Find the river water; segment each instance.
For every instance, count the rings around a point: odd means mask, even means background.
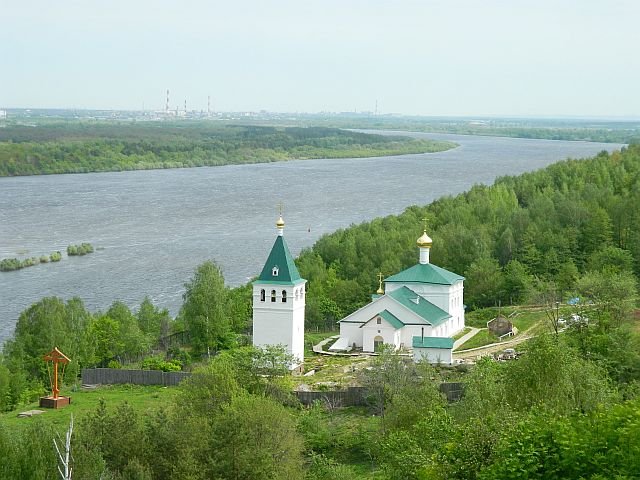
[[[62,262],[38,265],[13,272],[0,272],[0,343],[11,336],[20,312],[43,297],[55,295],[67,299],[79,295],[90,310],[104,310],[116,299],[135,308],[147,294],[157,306],[167,307],[174,316],[180,308],[185,283],[192,277],[195,267],[207,259],[215,260],[222,268],[228,285],[240,285],[259,273],[275,237],[276,204],[284,202],[285,236],[294,256],[311,245],[323,234],[377,217],[402,212],[408,205],[424,205],[443,195],[459,193],[478,183],[491,184],[497,176],[527,172],[568,157],[579,158],[622,147],[614,144],[412,133],[413,136],[455,141],[461,146],[447,152],[361,159],[306,160],[251,165],[104,173],[0,178],[0,258],[38,256],[57,250],[64,252]],[[90,241],[98,251],[83,257],[65,257],[66,245]]]

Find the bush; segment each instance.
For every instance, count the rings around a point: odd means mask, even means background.
[[[182,363],[178,360],[173,360],[167,361],[159,357],[148,357],[141,363],[141,368],[145,370],[160,370],[165,372],[178,371],[182,371]]]
[[[89,243],[83,243],[79,245],[69,245],[67,248],[67,254],[70,256],[81,256],[90,253],[94,252],[94,247]]]
[[[51,254],[49,257],[50,261],[53,262],[59,262],[62,258],[61,252],[60,251],[56,251],[52,253]]]
[[[15,258],[10,258],[12,259],[3,259],[0,263],[0,271],[10,271],[17,270],[21,268],[23,268],[22,262],[19,260]]]
[[[107,365],[107,368],[120,369],[122,368],[122,365],[116,360],[110,360]]]

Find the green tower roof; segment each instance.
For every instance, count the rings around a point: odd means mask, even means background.
[[[417,264],[395,275],[386,278],[384,282],[407,283],[424,283],[431,284],[452,285],[465,278],[435,265],[430,264]]]
[[[288,248],[283,236],[277,236],[268,258],[260,275],[256,281],[260,283],[286,284],[291,285],[305,281],[300,276],[292,256]]]

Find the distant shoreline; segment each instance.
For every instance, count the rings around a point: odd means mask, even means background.
[[[412,138],[408,136],[392,136],[323,127],[216,126],[200,124],[187,126],[165,125],[124,125],[114,124],[88,125],[73,123],[62,123],[31,128],[16,126],[0,130],[0,177],[10,177],[58,174],[108,172],[250,164],[312,159],[363,158],[440,152],[454,148],[458,145],[452,142]]]

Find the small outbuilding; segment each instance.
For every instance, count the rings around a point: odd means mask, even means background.
[[[412,340],[413,352],[413,357],[415,362],[426,361],[430,363],[453,364],[452,354],[454,339],[446,337],[428,337],[414,336]]]

